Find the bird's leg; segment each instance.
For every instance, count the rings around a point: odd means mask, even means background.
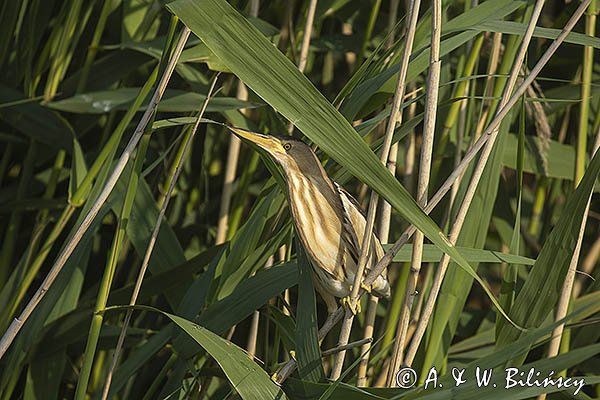
[[[318,291],[325,302],[327,307],[327,317],[325,321],[319,330],[318,337],[319,343],[320,345],[326,334],[336,322],[335,317],[338,309],[338,305],[335,297],[328,293],[324,291]]]

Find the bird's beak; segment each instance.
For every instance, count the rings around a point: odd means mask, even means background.
[[[238,128],[232,127],[228,127],[228,129],[241,138],[245,139],[255,144],[270,153],[274,155],[280,153],[285,152],[279,140],[271,136],[265,135],[250,131]]]

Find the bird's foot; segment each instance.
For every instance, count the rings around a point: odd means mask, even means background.
[[[341,299],[341,301],[342,305],[346,306],[352,313],[352,314],[356,316],[357,314],[361,312],[361,308],[360,303],[358,300],[355,306],[352,305],[352,303],[350,295]]]
[[[367,293],[372,294],[373,287],[371,283],[371,285],[367,285],[363,282],[361,282],[361,288],[365,290]]]
[[[294,350],[290,350],[289,353],[290,357],[294,360],[296,361],[297,360],[296,357],[296,352]]]
[[[278,380],[278,376],[277,371],[273,373],[270,378],[273,382],[277,382]]]

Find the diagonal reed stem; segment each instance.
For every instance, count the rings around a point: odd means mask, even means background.
[[[592,192],[588,199],[582,218],[581,225],[577,240],[569,266],[558,302],[555,315],[555,321],[558,321],[566,317],[572,299],[574,299],[574,283],[582,244],[592,196]],[[561,343],[565,338],[567,347],[569,335],[563,336],[565,324],[563,323],[554,328],[549,345],[547,357],[549,358],[557,356],[561,351]],[[591,156],[594,157],[600,146],[600,128],[596,134],[596,138]],[[591,70],[590,68],[588,78],[584,77],[584,84],[591,84]],[[590,7],[590,12],[593,16],[595,26],[595,13],[591,13],[594,7],[595,0]],[[576,185],[581,180],[582,176],[577,176],[575,181]],[[546,395],[542,394],[537,398],[540,400],[546,399]],[[581,97],[585,103],[589,100],[587,97]],[[587,118],[579,122],[588,124]],[[582,129],[587,136],[587,128]]]
[[[123,151],[114,169],[105,186],[71,239],[67,243],[59,255],[55,263],[37,291],[18,318],[14,319],[0,341],[0,359],[2,358],[24,324],[41,301],[53,283],[81,239],[106,201],[116,184],[144,132],[146,127],[155,111],[169,81],[185,44],[190,33],[189,29],[185,27],[181,35],[179,43],[164,72],[160,82],[150,102],[127,145]]]
[[[547,63],[565,39],[585,10],[591,0],[584,0],[580,7],[576,10],[559,35],[551,44],[527,77],[518,87],[505,106],[500,108],[484,133],[467,151],[457,168],[451,173],[428,203],[423,211],[427,214],[431,213],[451,188],[454,182],[460,177],[477,154],[491,137],[491,133],[498,128],[503,119],[539,74],[541,70]],[[402,233],[394,244],[372,270],[366,276],[363,283],[367,286],[373,283],[376,279],[391,262],[402,247],[416,231],[416,227],[412,225]],[[327,326],[323,326],[319,332],[319,338],[323,337],[340,321],[344,314],[344,310],[339,307],[329,320]],[[288,371],[288,376],[292,373],[295,367],[295,361],[291,360],[282,367]],[[361,297],[366,292],[362,288],[359,293]]]
[[[485,131],[473,145],[469,148],[458,166],[449,176],[444,182],[429,202],[424,212],[429,213],[433,210],[453,185],[454,181],[462,175],[470,163],[491,137],[491,134],[495,131],[506,116],[519,99],[536,78],[558,48],[562,43],[586,9],[583,5],[587,6],[591,0],[585,0],[574,13],[559,35],[551,44],[527,77],[523,81],[518,87],[515,92],[504,106],[500,108],[496,115],[492,120]],[[373,282],[377,277],[391,262],[401,248],[413,234],[416,228],[412,226],[407,228],[376,266],[367,276],[364,283],[367,285]]]
[[[149,241],[135,285],[130,302],[130,307],[136,304],[143,280],[148,267],[163,219],[176,183],[182,169],[196,132],[203,115],[205,112],[215,87],[219,75],[217,74],[213,80],[197,118],[190,135],[186,139],[183,152],[176,169],[173,175],[156,221],[155,226]],[[111,362],[103,392],[103,400],[107,399],[112,379],[125,338],[127,329],[133,313],[133,308],[128,308],[126,315]],[[177,48],[179,50],[179,43]]]
[[[379,160],[385,165],[388,159],[394,132],[397,125],[401,123],[402,115],[400,106],[404,97],[406,85],[406,77],[414,40],[420,4],[420,0],[413,0],[411,4],[405,43],[397,84],[395,89],[390,116],[387,126]],[[370,249],[372,235],[379,197],[376,192],[372,191],[370,198],[366,225],[361,245],[361,250],[356,273],[350,297],[350,307],[346,308],[345,316],[339,338],[338,345],[343,346],[347,344],[349,339],[354,316],[350,308],[355,309],[361,293],[361,285]],[[346,352],[341,350],[336,356],[331,374],[331,379],[336,380],[340,377]]]
[[[301,51],[298,64],[298,68],[301,73],[304,73],[307,63],[310,44],[314,22],[317,4],[317,0],[310,0],[307,14],[307,18],[304,30],[303,38],[301,47]]]
[[[495,143],[499,130],[499,126],[490,132],[486,131],[486,136],[490,136],[485,146],[474,170],[462,203],[452,227],[449,240],[452,244],[456,243],[482,175]],[[450,262],[450,257],[444,253],[437,269],[428,299],[406,354],[405,365],[411,366],[430,320],[441,286],[442,282]],[[513,64],[509,79],[506,84],[500,104],[502,110],[508,103],[523,62],[537,22],[544,4],[544,0],[537,0],[518,53]]]
[[[379,238],[382,243],[388,243],[391,221],[391,205],[385,201],[383,201],[379,215],[378,228]],[[374,326],[379,299],[375,296],[369,296],[367,310],[365,318],[363,335],[363,339],[372,338],[374,333]],[[372,345],[372,341],[367,341],[361,348],[359,354],[364,354],[359,363],[357,373],[357,387],[367,386],[367,373],[370,356],[370,350]],[[386,42],[386,46],[389,50],[393,46],[395,38],[394,32],[399,6],[399,0],[392,0],[390,3],[388,19],[388,33]],[[391,174],[395,177],[398,153],[398,143],[395,143],[391,146],[387,162],[387,167]]]
[[[433,142],[435,130],[441,66],[440,55],[441,29],[442,19],[442,7],[441,0],[433,0],[432,9],[430,61],[429,75],[427,81],[426,103],[425,108],[423,136],[417,188],[417,202],[422,207],[426,207],[433,148]],[[390,365],[388,369],[387,386],[392,387],[397,385],[396,374],[402,364],[404,347],[419,274],[421,267],[424,236],[421,232],[416,232],[413,244],[410,272],[403,299]]]
[[[89,330],[81,368],[79,374],[75,395],[75,399],[83,400],[87,392],[97,347],[104,319],[104,313],[115,273],[119,256],[122,250],[126,235],[126,231],[142,171],[143,166],[150,140],[151,130],[146,129],[140,141],[136,155],[134,165],[130,173],[122,208],[118,220],[117,225],[106,262],[104,273],[100,285]],[[178,22],[176,18],[172,18],[168,30],[167,39],[164,44],[162,60],[166,61],[171,49]],[[145,84],[145,88],[140,91],[138,98],[146,96],[155,81],[161,63],[158,64],[150,78]],[[96,368],[102,368],[102,362],[97,361]]]

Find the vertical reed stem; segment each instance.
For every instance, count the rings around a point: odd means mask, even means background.
[[[412,51],[420,3],[420,0],[413,0],[406,35],[405,46],[402,57],[398,79],[394,94],[390,117],[388,121],[385,137],[380,156],[380,161],[385,164],[388,159],[394,130],[401,121],[402,115],[400,107],[404,97],[406,78],[410,56]],[[355,310],[358,302],[366,262],[368,258],[377,206],[379,197],[374,190],[371,194],[367,216],[367,220],[363,238],[361,248],[357,271],[350,296],[350,306]],[[348,306],[346,310],[344,321],[342,326],[338,343],[339,346],[345,346],[348,342],[353,321],[354,315]],[[345,357],[346,351],[342,350],[336,356],[333,368],[331,374],[331,379],[336,380],[340,377]]]
[[[228,236],[230,207],[233,195],[233,185],[236,177],[236,173],[239,157],[241,142],[237,136],[233,135],[229,135],[230,138],[228,151],[227,162],[225,170],[221,201],[220,206],[218,224],[215,244],[219,245],[225,242]],[[245,84],[240,79],[237,89],[237,100],[248,101],[248,91]],[[250,16],[257,17],[258,15],[260,0],[252,0],[250,4]],[[243,109],[239,111],[243,114],[248,115],[249,109]]]
[[[378,227],[379,238],[382,243],[387,243],[389,240],[389,235],[391,220],[391,206],[388,202],[384,201],[381,206]],[[372,338],[374,333],[374,324],[376,317],[376,312],[379,299],[375,296],[369,296],[367,311],[365,319],[365,326],[363,334],[363,339]],[[357,386],[366,386],[367,382],[367,372],[370,355],[369,351],[372,345],[372,341],[366,341],[360,350],[360,354],[365,354],[359,363],[357,377]],[[399,5],[399,0],[392,0],[390,4],[388,22],[387,48],[392,48],[394,41],[394,29],[396,22]],[[396,170],[396,165],[398,154],[398,143],[394,143],[391,147],[387,163],[387,167],[391,174],[395,176]]]
[[[436,120],[441,66],[440,55],[441,28],[442,18],[442,7],[441,0],[432,0],[432,9],[430,63],[429,75],[427,81],[427,86],[423,136],[417,191],[417,203],[424,208],[427,204],[428,191]],[[416,288],[421,267],[424,235],[418,230],[414,237],[410,270],[404,296],[391,359],[388,371],[387,387],[397,387],[396,375],[403,362],[403,352],[410,320],[411,310],[416,292]]]
[[[457,239],[486,164],[494,145],[498,132],[498,127],[489,132],[489,127],[484,134],[491,134],[490,138],[486,143],[481,156],[476,166],[462,203],[450,234],[450,242],[454,244]],[[437,297],[450,260],[445,253],[442,258],[434,279],[433,285],[420,321],[407,352],[405,364],[411,366],[432,314]],[[511,73],[505,87],[498,113],[494,119],[498,119],[499,113],[511,103],[510,98],[530,41],[545,0],[538,0],[534,7],[533,14],[529,22],[518,54],[512,67]],[[573,17],[554,43],[549,48],[531,74],[519,88],[516,93],[523,92],[531,83],[539,71],[538,67],[546,55],[553,51],[566,35],[561,34],[570,30],[576,21]],[[513,95],[513,103],[516,101]]]
[[[436,207],[450,189],[455,181],[460,177],[477,154],[492,136],[493,132],[498,129],[501,122],[535,79],[567,36],[586,9],[591,0],[584,0],[571,17],[559,35],[551,44],[527,77],[519,86],[504,106],[500,108],[484,133],[467,151],[457,167],[444,182],[425,207],[424,212],[428,215]],[[416,230],[413,224],[402,233],[394,244],[372,270],[368,273],[363,282],[367,286],[373,283],[377,278],[387,267],[401,248],[410,238]],[[328,325],[323,327],[319,331],[319,338],[324,337],[343,316],[344,312],[343,308],[338,308],[329,321]],[[295,367],[295,361],[291,360],[283,367],[291,373]],[[361,289],[360,295],[367,293]]]

